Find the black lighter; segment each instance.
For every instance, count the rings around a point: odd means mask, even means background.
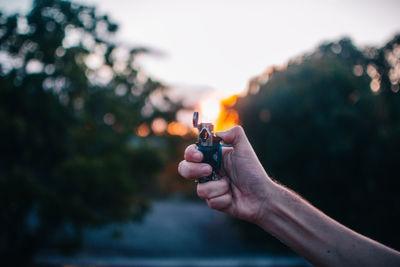
[[[211,123],[198,123],[199,114],[196,110],[193,115],[193,126],[199,130],[197,145],[198,146],[198,150],[202,152],[204,156],[202,162],[211,165],[212,169],[212,172],[209,176],[198,179],[198,183],[204,183],[210,181],[219,180],[218,170],[221,168],[222,152],[221,138],[214,136],[214,125]]]

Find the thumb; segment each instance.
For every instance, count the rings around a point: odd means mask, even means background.
[[[236,126],[226,131],[216,132],[216,136],[220,137],[223,141],[226,144],[230,144],[233,146],[239,146],[247,142],[247,139],[244,131],[242,127],[240,126]]]

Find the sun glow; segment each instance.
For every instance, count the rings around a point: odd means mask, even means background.
[[[200,117],[201,122],[210,122],[215,124],[218,119],[221,110],[221,106],[220,102],[217,98],[213,97],[209,97],[211,98],[207,98],[200,102],[199,106],[201,117],[201,119]]]
[[[200,116],[201,116],[200,121],[203,122],[212,122],[215,126],[215,131],[222,131],[227,130],[239,124],[239,117],[237,111],[233,107],[239,95],[235,94],[227,98],[221,100],[216,97],[207,98],[200,102],[199,106]]]

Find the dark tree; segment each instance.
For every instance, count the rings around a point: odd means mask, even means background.
[[[314,52],[294,59],[283,68],[270,68],[267,72],[253,80],[250,84],[249,94],[238,101],[236,106],[245,129],[262,163],[271,176],[298,192],[327,214],[348,226],[364,234],[396,248],[400,249],[400,206],[399,181],[400,167],[399,161],[400,141],[400,95],[399,91],[400,69],[400,36],[396,36],[383,47],[359,49],[348,39],[322,45]]]
[[[163,92],[164,88],[161,84],[147,77],[135,67],[135,55],[148,51],[143,48],[130,48],[113,42],[114,35],[119,27],[106,16],[97,15],[95,8],[59,0],[37,0],[27,15],[0,15],[0,223],[0,247],[2,263],[8,266],[28,264],[37,250],[46,247],[58,247],[69,250],[77,247],[83,227],[100,225],[108,222],[140,217],[149,206],[145,193],[151,184],[151,179],[162,166],[164,161],[159,153],[163,143],[158,139],[157,143],[134,135],[138,126],[157,117],[170,121],[175,117],[176,107]],[[162,112],[150,97],[156,93],[162,101]],[[145,126],[144,135],[151,134]]]

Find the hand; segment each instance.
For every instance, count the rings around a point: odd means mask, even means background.
[[[242,127],[237,126],[227,131],[215,133],[217,136],[221,137],[225,144],[231,144],[233,147],[223,147],[222,154],[222,166],[219,173],[222,178],[217,181],[211,181],[197,185],[197,193],[199,197],[206,200],[210,208],[225,212],[230,215],[255,223],[258,223],[261,218],[265,203],[268,197],[270,190],[275,184],[268,176],[258,159],[247,138]],[[178,165],[178,171],[184,178],[193,180],[210,175],[212,171],[211,166],[205,163],[201,163],[204,155],[198,150],[194,144],[187,147],[184,157],[185,159]]]
[[[379,243],[357,233],[333,220],[314,207],[290,190],[272,181],[265,172],[241,127],[235,127],[227,131],[216,133],[227,144],[232,144],[232,148],[223,148],[223,158],[222,167],[220,171],[221,179],[197,185],[197,192],[199,197],[205,199],[211,208],[225,212],[233,216],[255,223],[279,239],[315,266],[400,266],[400,253]],[[203,156],[201,152],[197,150],[195,145],[190,145],[185,152],[185,160],[180,163],[178,169],[180,174],[187,179],[196,179],[210,175],[212,170],[210,165],[201,163]]]

